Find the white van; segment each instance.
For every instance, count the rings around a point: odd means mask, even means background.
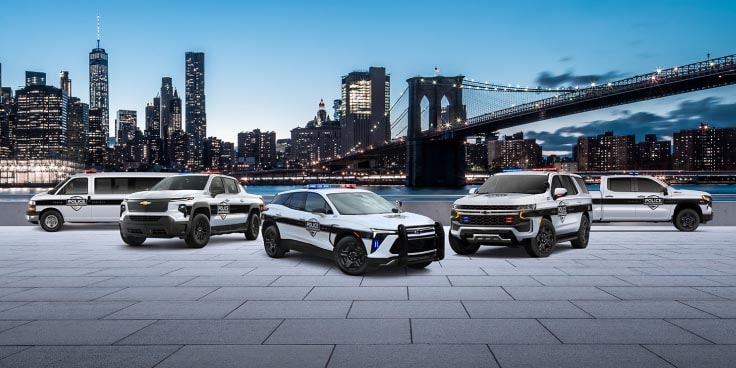
[[[71,176],[47,192],[38,194],[32,197],[28,204],[26,220],[34,224],[40,223],[43,229],[50,232],[54,232],[60,230],[64,222],[98,223],[103,222],[119,222],[121,204],[127,194],[147,190],[166,177],[177,174],[171,173],[93,173],[91,174],[79,174]]]

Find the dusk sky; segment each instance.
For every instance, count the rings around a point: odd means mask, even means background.
[[[3,86],[21,87],[26,70],[46,72],[49,84],[58,85],[58,71],[68,70],[73,81],[73,94],[88,102],[88,54],[96,43],[96,15],[102,16],[102,46],[109,53],[111,126],[118,109],[137,110],[139,127],[144,127],[144,106],[158,93],[162,76],[171,76],[182,97],[184,93],[184,52],[205,51],[208,135],[235,142],[237,132],[255,129],[276,130],[278,138],[288,138],[290,129],[303,125],[314,116],[321,97],[331,109],[332,100],[340,97],[340,77],[352,71],[383,65],[392,76],[392,101],[406,88],[406,79],[418,75],[431,76],[436,66],[444,76],[461,74],[476,80],[517,85],[548,86],[607,81],[683,64],[736,53],[736,1],[555,1],[379,1],[364,2],[332,1],[285,1],[263,2],[219,1],[26,1],[4,0],[0,6],[0,58]],[[725,87],[576,115],[512,129],[540,139],[546,153],[568,152],[576,134],[599,134],[611,129],[617,134],[657,132],[666,137],[676,130],[694,127],[702,120],[716,126],[736,126],[736,87]]]

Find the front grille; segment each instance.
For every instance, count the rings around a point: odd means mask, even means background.
[[[432,238],[410,239],[408,241],[407,248],[408,253],[412,253],[428,251],[436,249],[435,238],[431,237]],[[395,240],[390,249],[391,254],[399,254],[399,248],[400,239]]]
[[[127,202],[128,210],[131,212],[166,212],[168,208],[168,200],[130,200]],[[142,205],[141,202],[151,202],[147,205]]]
[[[166,231],[163,229],[151,229],[150,231],[151,235],[166,235]]]
[[[131,233],[139,234],[143,234],[143,231],[140,229],[132,228],[128,230]]]
[[[519,223],[519,218],[515,216],[511,216],[513,220],[513,222],[509,224],[505,222],[507,216],[469,215],[461,215],[458,220],[461,224],[468,225],[495,226],[500,226],[513,225]]]
[[[130,220],[132,221],[139,222],[155,222],[159,221],[162,217],[163,216],[130,216]]]
[[[520,206],[508,205],[458,205],[456,209],[463,210],[496,211],[515,211],[520,209]]]

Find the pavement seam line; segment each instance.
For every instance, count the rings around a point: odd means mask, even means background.
[[[640,346],[644,349],[662,360],[673,367],[677,368],[677,366],[655,352],[647,347],[645,344],[641,344],[637,345]]]
[[[216,286],[215,288],[208,293],[207,293],[199,298],[195,299],[195,301],[203,301],[202,299],[211,294],[222,288],[222,286]]]
[[[589,316],[594,319],[598,319],[595,316],[588,312],[580,306],[576,304],[574,300],[567,300],[567,302],[568,302],[581,311]]]
[[[282,319],[279,323],[269,334],[261,343],[260,345],[265,345],[265,343],[280,327],[286,320],[287,319]]]
[[[226,320],[228,317],[229,316],[244,305],[249,301],[247,300],[244,301],[244,302],[240,304],[235,308],[231,311],[227,313],[223,318],[222,316],[222,320]]]
[[[625,300],[603,289],[599,286],[594,286],[594,288],[603,292],[615,298],[619,301],[622,301]],[[636,287],[638,286],[634,286],[632,287]]]
[[[700,287],[689,287],[691,288],[707,294],[714,296],[718,298],[718,300],[733,300],[731,299],[725,298],[715,294],[701,289],[702,288],[703,288],[702,286]],[[717,285],[716,287],[718,287]]]
[[[502,367],[499,361],[490,345],[491,344],[486,344],[487,349],[488,349],[492,356],[498,367]]]
[[[181,345],[171,353],[169,354],[154,365],[151,367],[154,368],[158,366],[172,356],[181,350],[188,345]]]
[[[0,360],[1,361],[3,361],[15,355],[36,347],[38,347],[35,345],[24,345],[25,348],[11,354],[1,359]]]
[[[349,319],[349,316],[355,301],[356,300],[352,300],[346,315],[345,318],[345,319]]]
[[[337,347],[336,343],[332,348],[329,356],[326,362],[325,363],[325,368],[327,368],[328,367],[332,357],[336,349],[336,345]]]
[[[460,303],[469,319],[473,319],[472,318],[470,314],[467,309],[467,308],[464,303],[464,300],[460,299],[462,300],[459,300]]]
[[[106,318],[125,309],[126,309],[135,305],[141,303],[141,301],[128,301],[132,304],[130,304],[122,308],[118,309],[99,318],[96,320],[106,320]]]
[[[266,287],[270,287],[284,276],[285,275],[280,275],[266,285]],[[255,271],[255,268],[254,269]]]
[[[106,346],[114,346],[118,343],[129,337],[142,330],[162,320],[150,320],[150,322],[144,326],[129,334],[120,339],[117,340],[111,344]]]
[[[686,332],[694,335],[708,342],[713,345],[719,345],[719,344],[709,339],[704,337],[697,333],[689,330],[686,328],[676,324],[668,319],[666,318],[662,318],[663,321],[673,326],[677,327],[677,328]]]
[[[715,318],[719,319],[723,319],[723,318],[713,313],[708,312],[695,306],[689,304],[685,301],[679,300],[675,300],[675,302],[682,304],[686,306],[702,312],[712,316]]]
[[[547,327],[539,318],[535,318],[534,320],[536,321],[546,330],[557,340],[562,344],[565,344],[562,340]]]

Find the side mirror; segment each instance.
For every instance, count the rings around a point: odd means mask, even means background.
[[[479,188],[472,188],[468,191],[470,192],[468,193],[472,195],[477,193],[478,189]]]
[[[395,205],[397,208],[401,208],[403,204],[402,201],[398,200],[396,202],[395,200]]]
[[[669,193],[668,188],[664,187],[662,191],[663,195],[667,196]]]
[[[563,197],[567,195],[567,190],[564,188],[557,188],[554,190],[553,197],[555,200],[559,198]]]

